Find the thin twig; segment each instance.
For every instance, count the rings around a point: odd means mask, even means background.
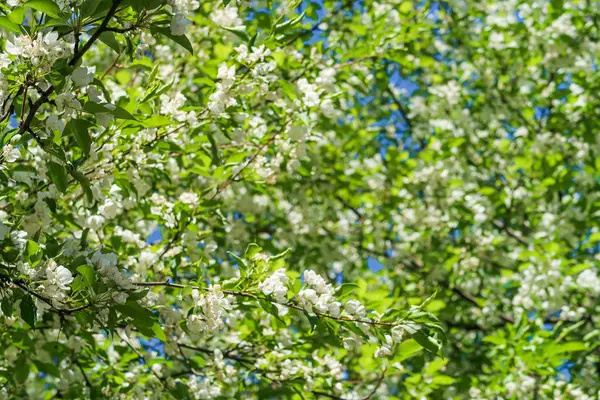
[[[43,296],[36,292],[32,289],[28,287],[22,279],[12,279],[8,276],[0,273],[0,282],[3,281],[11,283],[15,285],[25,292],[33,296],[42,301],[50,306],[52,311],[62,315],[69,315],[74,313],[78,311],[84,310],[92,306],[88,304],[72,308],[58,308],[53,304],[51,300]]]
[[[75,357],[74,360],[75,363],[82,374],[83,376],[87,386],[91,389],[93,389],[93,386],[90,380],[79,361],[77,357]]]
[[[111,7],[102,22],[100,26],[94,33],[81,49],[75,54],[73,58],[69,63],[69,65],[74,66],[89,49],[99,37],[102,33],[106,31],[108,24],[116,12],[116,11],[122,0],[113,0],[113,3]]]
[[[152,373],[161,383],[165,388],[167,387],[162,377],[159,376],[154,370],[151,366],[149,366],[143,354],[130,343],[127,339],[122,336],[120,332],[116,331],[118,335],[143,361],[145,365],[149,368]]]
[[[376,383],[375,387],[373,389],[370,393],[370,394],[366,396],[363,400],[368,400],[373,397],[381,385],[387,371],[387,367],[385,367]]]

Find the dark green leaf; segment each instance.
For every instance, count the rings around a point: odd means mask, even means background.
[[[156,26],[151,26],[151,33],[154,35],[160,34],[170,39],[176,43],[181,46],[193,55],[193,48],[191,43],[188,38],[184,35],[172,35],[169,28],[162,27]]]
[[[37,309],[33,300],[31,296],[26,295],[21,299],[20,306],[20,314],[22,318],[30,327],[34,328],[35,326],[36,315]]]
[[[248,43],[250,42],[250,38],[247,33],[245,29],[245,26],[237,27],[232,27],[222,26],[222,28],[234,34],[240,38],[245,42]]]
[[[101,41],[116,52],[116,53],[120,53],[121,51],[121,47],[113,32],[104,32],[97,38]]]
[[[64,166],[53,161],[49,161],[47,165],[48,165],[48,174],[50,179],[62,193],[66,192],[68,185],[68,176],[67,171]]]
[[[134,116],[126,110],[123,108],[119,106],[115,106],[115,109],[113,110],[113,114],[116,118],[121,119],[132,120],[136,120]]]
[[[92,125],[89,121],[84,120],[80,119],[72,119],[66,124],[65,130],[70,133],[74,136],[79,146],[82,150],[86,157],[89,156],[90,151],[92,142],[90,134],[90,129]]]

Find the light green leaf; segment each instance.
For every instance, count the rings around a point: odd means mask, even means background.
[[[42,12],[54,18],[58,18],[60,15],[60,8],[53,1],[49,0],[30,0],[23,5]]]
[[[26,8],[22,6],[21,7],[17,7],[13,9],[13,10],[8,16],[9,21],[15,24],[20,25],[23,23],[25,15]]]
[[[94,270],[91,266],[85,265],[83,265],[76,268],[77,272],[83,276],[85,280],[85,281],[90,287],[94,285],[95,281],[95,277]]]
[[[154,333],[157,336],[154,336],[164,342],[168,341],[167,340],[165,333],[162,327],[158,323],[154,323],[151,328]]]
[[[11,21],[8,17],[4,16],[0,16],[0,27],[3,27],[8,30],[16,33],[20,32],[20,29],[18,24]]]

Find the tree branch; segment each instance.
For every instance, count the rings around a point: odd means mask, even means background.
[[[293,302],[283,303],[278,303],[267,298],[259,297],[251,293],[227,290],[222,290],[223,293],[235,296],[267,301],[273,304],[276,304],[308,313],[310,314],[309,311]],[[338,321],[361,323],[376,326],[381,326],[392,327],[398,325],[397,323],[368,320],[362,320],[344,317],[335,317],[331,315],[315,312],[313,310],[313,314],[320,318],[325,318]],[[206,288],[198,287],[195,286],[176,284],[168,282],[133,282],[133,285],[143,287],[169,287],[181,289],[188,287],[191,287],[200,290],[206,290]]]
[[[118,7],[122,0],[113,0],[113,4],[106,15],[99,28],[94,32],[90,38],[79,51],[75,54],[73,58],[69,63],[69,65],[74,66],[89,49],[102,33],[106,31],[108,24],[116,12]]]

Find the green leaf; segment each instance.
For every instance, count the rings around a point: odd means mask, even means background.
[[[49,161],[47,165],[48,167],[48,174],[51,181],[56,185],[57,189],[63,193],[65,193],[67,189],[68,185],[68,176],[67,171],[64,166],[53,161]]]
[[[390,308],[392,309],[388,309],[380,319],[380,321],[385,322],[394,322],[398,320],[402,314],[402,311],[395,308]]]
[[[560,16],[564,11],[564,0],[551,0],[550,3],[550,12],[552,16],[552,17],[556,18]]]
[[[155,9],[161,5],[165,4],[165,0],[144,0],[143,3],[144,8],[148,10],[152,10]]]
[[[27,249],[27,255],[30,257],[36,254],[39,249],[39,248],[38,244],[35,241],[29,240],[28,239],[26,247]]]
[[[437,385],[442,385],[444,386],[451,385],[455,382],[455,378],[445,375],[437,375],[432,378],[432,384]]]
[[[363,340],[367,341],[369,340],[369,336],[364,333],[363,330],[358,327],[354,322],[344,321],[344,325],[346,328],[360,337],[364,339]]]
[[[419,309],[423,309],[427,307],[435,298],[437,294],[437,290],[419,306]]]
[[[245,260],[242,258],[236,255],[235,253],[228,251],[227,254],[228,254],[233,258],[234,258],[241,270],[245,272],[248,268],[248,266]]]
[[[133,292],[128,292],[128,299],[133,300],[140,300],[144,298],[148,294],[149,290],[150,289],[146,289],[142,290]],[[190,289],[191,291],[191,286]]]
[[[169,125],[173,122],[170,119],[164,116],[157,115],[142,121],[143,126],[149,128],[153,128],[165,126]]]
[[[293,250],[290,248],[288,248],[282,252],[270,257],[270,260],[273,261],[278,259],[283,258]]]
[[[207,134],[207,137],[211,145],[211,151],[212,165],[217,166],[221,165],[221,161],[219,155],[218,146],[212,134]]]
[[[136,120],[136,119],[133,115],[123,108],[119,106],[115,106],[115,108],[112,112],[116,119]]]
[[[338,289],[338,295],[340,298],[344,298],[354,293],[355,290],[359,288],[359,285],[358,285],[354,283],[343,283]]]
[[[115,309],[124,315],[133,319],[135,324],[137,328],[144,327],[151,328],[154,323],[156,318],[152,312],[146,308],[140,305],[134,301],[127,301],[126,304],[116,304],[114,307]]]
[[[89,132],[92,125],[89,121],[80,119],[72,119],[66,124],[65,130],[70,133],[74,136],[79,146],[82,150],[85,156],[88,157],[91,149],[92,140]]]
[[[405,1],[403,2],[402,2],[399,8],[400,13],[405,14],[407,14],[413,10],[413,6],[411,1]]]
[[[27,362],[28,358],[25,353],[21,353],[15,364],[14,371],[14,376],[17,382],[21,382],[28,378],[30,368]]]
[[[421,330],[419,330],[410,336],[428,351],[434,354],[438,354],[442,348],[442,344],[438,339],[428,335]]]
[[[250,243],[247,247],[245,253],[245,258],[250,259],[256,254],[263,250],[262,249],[262,248],[256,244],[254,243]]]
[[[482,339],[484,342],[488,342],[493,344],[497,346],[502,346],[507,344],[507,340],[503,337],[498,335],[499,334],[493,334],[495,335],[490,335],[485,337]]]
[[[160,339],[161,341],[165,342],[167,341],[166,336],[163,329],[160,324],[156,323],[154,324],[153,324],[151,328],[154,333],[156,338]]]
[[[9,317],[12,316],[13,310],[13,299],[7,296],[3,298],[0,304],[1,309],[4,315]]]
[[[121,53],[121,47],[113,32],[104,32],[97,38],[117,53]]]
[[[438,354],[442,347],[441,341],[434,337],[428,334],[426,330],[420,324],[410,323],[405,323],[407,324],[402,324],[402,328],[418,343],[424,348],[428,351],[434,354]]]
[[[181,46],[193,55],[193,47],[191,43],[188,38],[184,35],[172,35],[169,28],[162,27],[156,26],[151,26],[150,30],[153,35],[159,34],[164,36],[168,38],[176,43]]]
[[[304,17],[307,11],[303,11],[300,15],[294,18],[284,22],[276,25],[274,31],[275,33],[279,33],[286,29],[287,28],[292,27],[296,25],[301,22]]]
[[[252,49],[253,46],[255,46],[256,41],[258,37],[258,32],[256,32],[252,37],[249,42],[248,45],[249,49]]]
[[[37,360],[34,359],[33,362],[39,371],[44,373],[49,374],[55,377],[59,377],[61,376],[61,372],[58,367],[57,367],[53,364],[49,363],[45,363],[41,361]]]
[[[441,369],[446,365],[447,365],[448,361],[440,358],[437,358],[432,361],[428,364],[424,370],[425,373],[429,375],[433,375],[434,374]]]
[[[111,101],[111,97],[109,92],[104,85],[99,79],[95,78],[93,82],[93,84],[99,87],[102,91],[106,100],[110,103]]]
[[[75,170],[71,170],[71,174],[78,182],[81,185],[87,200],[90,204],[94,202],[94,198],[90,183],[89,178],[79,171]]]
[[[81,6],[80,9],[80,15],[83,19],[84,18],[94,15],[95,12],[99,5],[101,1],[99,0],[85,0]]]
[[[23,24],[26,8],[22,6],[20,7],[14,8],[12,12],[8,15],[8,19],[13,23],[19,25]]]
[[[593,232],[588,239],[589,242],[591,243],[595,243],[600,241],[600,232]]]
[[[60,14],[60,9],[53,1],[49,0],[31,0],[24,4],[26,6],[42,12],[54,18],[59,18]]]
[[[416,355],[421,352],[423,348],[418,342],[413,339],[408,339],[399,344],[396,351],[396,354],[393,360],[395,362],[400,362]]]
[[[568,342],[568,343],[553,345],[546,349],[543,356],[550,357],[559,354],[574,352],[586,350],[589,347],[585,343],[581,342]]]
[[[113,112],[109,108],[104,105],[96,103],[91,101],[88,101],[84,104],[83,109],[87,112],[92,114],[107,113],[111,113]]]
[[[560,335],[559,336],[556,340],[556,342],[559,342],[567,336],[572,332],[578,329],[582,326],[586,324],[588,321],[584,319],[581,320],[561,331]]]
[[[240,38],[245,42],[248,43],[250,42],[250,38],[248,34],[246,32],[246,26],[234,27],[220,26],[224,29],[234,34]]]
[[[11,21],[8,17],[4,16],[0,16],[0,27],[3,27],[8,30],[12,32],[18,33],[20,32],[20,28],[18,24]]]
[[[20,306],[20,314],[22,318],[30,327],[34,328],[35,326],[36,315],[37,309],[33,300],[31,296],[26,295],[21,299]]]
[[[272,302],[261,299],[260,298],[259,303],[262,309],[279,320],[283,322],[284,322],[279,315],[279,312],[277,308]]]
[[[83,265],[76,268],[77,272],[83,276],[86,283],[91,287],[93,286],[95,282],[95,277],[94,270],[91,266],[85,265]]]

